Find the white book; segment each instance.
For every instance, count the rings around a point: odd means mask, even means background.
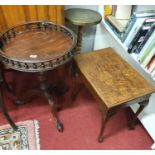
[[[147,56],[142,63],[142,64],[145,68],[151,59],[155,54],[155,47],[154,47]]]
[[[115,18],[118,19],[130,19],[132,7],[132,5],[117,5],[115,14]]]
[[[130,47],[129,46],[131,42],[134,38],[141,27],[143,23],[145,20],[145,18],[137,18],[136,22],[135,23],[129,33],[124,42],[124,44],[126,47]]]
[[[151,75],[154,79],[155,77],[155,69],[151,72]]]
[[[155,40],[154,42],[155,36],[155,31],[154,31],[149,38],[143,47],[138,56],[139,63],[140,62],[142,62],[144,57],[145,57],[145,55],[149,52],[148,49],[153,46],[155,45]]]

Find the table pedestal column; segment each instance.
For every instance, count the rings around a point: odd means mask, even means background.
[[[82,33],[83,27],[82,26],[78,26],[78,30],[77,39],[76,52],[79,53],[80,53],[82,45]]]
[[[54,107],[54,102],[52,96],[49,92],[49,88],[50,86],[47,82],[47,73],[45,72],[40,72],[39,78],[40,84],[40,89],[43,93],[46,98],[47,99],[50,106],[51,111],[53,118],[55,122],[56,127],[59,132],[63,132],[63,125],[59,120],[57,115],[55,105]]]
[[[50,106],[51,111],[53,119],[54,119],[55,125],[57,129],[59,132],[63,132],[63,125],[58,118],[57,113],[56,107],[54,103],[52,95],[50,94],[50,90],[53,91],[55,90],[53,89],[59,89],[55,86],[51,87],[51,86],[47,81],[47,72],[40,72],[39,75],[39,79],[40,85],[38,89],[33,89],[27,92],[22,98],[23,99],[16,100],[15,104],[20,105],[21,105],[29,101],[30,101],[33,96],[38,94],[38,93],[42,95],[47,99]]]

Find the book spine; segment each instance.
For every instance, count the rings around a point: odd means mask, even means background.
[[[155,30],[154,32],[151,36],[147,42],[144,46],[142,50],[138,56],[138,59],[140,63],[142,63],[151,50],[154,48],[155,44],[154,40],[155,38]]]
[[[140,29],[145,19],[144,18],[140,18],[138,19],[137,19],[135,23],[129,33],[124,42],[125,46],[128,47],[129,47],[129,45],[136,35]]]
[[[155,57],[154,55],[148,64],[147,64],[146,68],[150,74],[152,72],[155,66]]]
[[[140,53],[140,52],[147,41],[153,32],[155,28],[155,24],[153,24],[151,28],[150,27],[150,31],[149,29],[143,41],[142,43],[141,41],[141,43],[136,50],[135,53]]]
[[[114,17],[117,9],[117,5],[112,5],[112,14]]]
[[[143,34],[143,32],[142,25],[141,27],[137,34],[134,38],[129,45],[128,49],[128,53],[131,53],[132,52],[134,47],[136,46],[139,39]]]
[[[145,11],[135,12],[134,15],[139,18],[140,17],[150,17],[155,15],[155,10],[149,10]]]
[[[155,77],[155,67],[151,73],[152,78],[154,79]]]
[[[123,35],[122,40],[121,38],[122,42],[124,42],[128,35],[130,31],[135,23],[137,18],[136,17],[134,14],[129,21],[129,24],[128,22],[127,27],[125,33]]]
[[[142,64],[145,68],[151,59],[155,54],[155,49],[154,47],[151,51],[146,57],[142,63]]]
[[[107,15],[111,15],[112,13],[112,6],[110,5],[105,5],[104,8],[104,14],[105,18]]]
[[[106,23],[111,29],[118,38],[121,39],[121,33],[118,32],[106,19],[105,21]]]

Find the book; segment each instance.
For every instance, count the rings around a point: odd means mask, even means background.
[[[129,46],[133,39],[136,35],[140,29],[145,19],[146,18],[138,18],[133,26],[130,31],[128,35],[124,41],[124,45],[127,47],[129,47]]]
[[[155,56],[153,56],[150,61],[147,65],[146,68],[150,74],[155,68]]]
[[[104,5],[104,14],[105,18],[107,15],[111,15],[112,13],[112,5]]]
[[[155,14],[155,10],[147,10],[143,11],[139,11],[132,13],[135,15],[137,16],[135,17],[145,17],[154,16]]]
[[[105,21],[105,22],[114,33],[121,41],[122,35],[122,33],[118,32],[118,30],[114,27],[106,20]]]
[[[146,57],[142,63],[143,67],[146,67],[147,65],[155,54],[155,47],[153,47],[153,48]]]
[[[143,41],[145,36],[148,31],[148,29],[145,29],[141,28],[136,35],[129,45],[128,49],[128,53],[135,53],[135,51],[138,47],[142,41]]]
[[[107,15],[105,19],[108,21],[109,21],[110,25],[111,23],[113,27],[114,26],[118,31],[122,33],[123,31],[124,33],[125,27],[120,21],[121,20],[117,20],[114,16],[110,15],[108,17]]]
[[[128,53],[132,53],[135,52],[138,53],[136,52],[138,48],[141,43],[141,41],[142,43],[147,33],[151,27],[154,23],[155,22],[155,18],[150,18],[152,19],[145,19],[145,21],[143,23],[141,27],[134,38],[129,45],[128,49]]]
[[[128,19],[129,20],[131,15],[132,5],[117,5],[115,13],[115,18],[118,19]]]
[[[140,53],[140,52],[147,41],[152,34],[155,29],[155,23],[153,24],[152,25],[150,29],[149,29],[144,39],[140,44],[137,49],[136,48],[134,52],[136,53]]]
[[[115,16],[117,7],[117,5],[112,5],[112,15]]]
[[[124,42],[127,38],[131,30],[135,24],[136,24],[135,28],[140,21],[141,21],[141,25],[143,23],[145,19],[145,18],[155,16],[155,10],[150,10],[148,11],[143,12],[145,11],[135,12],[134,12],[129,21],[126,27],[126,29],[124,33],[122,38],[122,42]],[[140,19],[140,20],[138,23],[137,19],[138,20]]]
[[[155,77],[155,67],[151,73],[152,78],[154,79]]]
[[[146,57],[155,46],[155,30],[151,35],[148,40],[143,47],[138,56],[138,59],[140,63],[144,63],[142,62],[144,61]]]

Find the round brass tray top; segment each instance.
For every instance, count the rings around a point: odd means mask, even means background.
[[[90,26],[95,25],[101,22],[102,18],[102,17],[98,12],[91,10],[87,9],[73,8],[74,9],[69,9],[65,11],[65,18],[70,22],[75,25],[82,26]]]
[[[0,35],[0,57],[2,62],[8,65],[12,68],[17,70],[31,72],[37,72],[41,71],[50,70],[68,61],[73,57],[75,53],[74,48],[76,44],[76,37],[74,33],[69,29],[64,26],[55,24],[51,22],[45,21],[36,21],[34,22],[30,22],[19,25],[18,25],[7,30]]]

